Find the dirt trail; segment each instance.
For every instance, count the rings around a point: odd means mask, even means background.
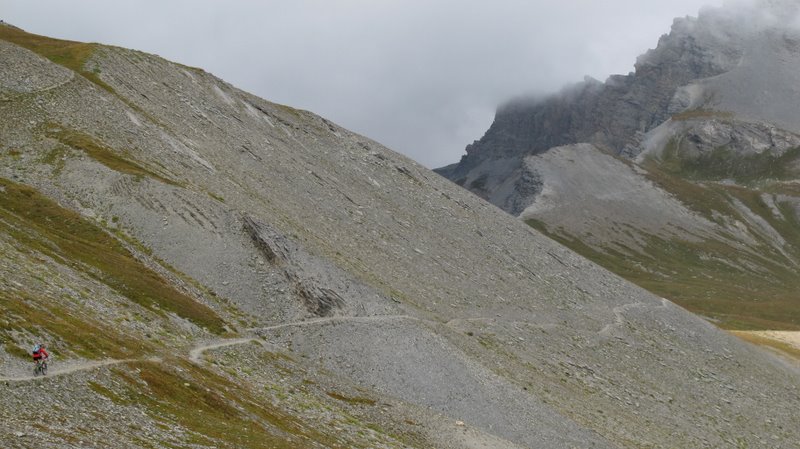
[[[64,375],[80,371],[90,370],[102,367],[134,362],[148,361],[159,363],[163,361],[159,356],[139,359],[109,359],[101,361],[88,361],[63,367],[51,366],[47,376],[35,376],[31,375],[0,377],[0,382],[24,382]],[[353,317],[334,317],[314,319],[295,322],[260,328],[247,329],[251,331],[265,331],[291,327],[295,327],[326,324],[326,323],[352,321],[364,322],[383,321],[401,319],[417,319],[412,317],[403,315],[391,316]],[[189,360],[195,363],[200,363],[202,355],[205,351],[257,341],[263,343],[263,339],[252,337],[245,338],[217,340],[193,347],[189,352]]]
[[[201,359],[202,353],[208,350],[231,346],[253,342],[258,342],[263,343],[262,339],[252,338],[240,338],[238,339],[221,340],[201,346],[198,346],[189,351],[189,359],[194,363],[200,363]]]
[[[331,317],[312,319],[264,327],[246,329],[251,332],[262,332],[287,328],[320,325],[341,322],[360,322],[365,323],[407,320],[448,325],[459,321],[474,320],[485,320],[483,318],[456,319],[446,323],[441,323],[422,319],[407,315],[379,315],[375,316],[347,317]],[[158,356],[138,359],[109,359],[101,361],[88,361],[63,367],[52,367],[47,376],[20,376],[0,377],[0,382],[24,382],[64,375],[80,371],[90,370],[102,367],[134,362],[146,361],[160,364],[164,360]],[[202,363],[202,353],[209,350],[254,342],[264,343],[265,339],[254,337],[244,337],[245,338],[215,340],[193,347],[189,352],[189,360],[195,363]]]
[[[608,337],[612,336],[614,331],[621,328],[625,325],[626,320],[624,313],[631,309],[645,307],[643,308],[652,307],[651,304],[639,301],[631,303],[625,304],[613,308],[612,311],[615,317],[614,321],[604,326],[598,333],[601,337]],[[654,307],[659,308],[667,308],[671,304],[666,298],[661,298],[661,304]]]
[[[0,381],[18,382],[31,381],[37,379],[41,379],[59,376],[85,370],[89,370],[101,367],[127,363],[146,361],[160,364],[163,360],[159,357],[152,357],[141,359],[111,359],[99,361],[90,361],[76,364],[72,364],[65,367],[49,368],[47,376],[36,376],[0,377]]]

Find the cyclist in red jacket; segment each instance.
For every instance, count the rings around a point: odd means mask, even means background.
[[[46,349],[45,345],[40,343],[35,346],[33,350],[32,355],[34,362],[38,364],[40,361],[44,361],[48,359],[49,355]]]

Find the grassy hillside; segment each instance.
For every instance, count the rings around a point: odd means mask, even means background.
[[[693,211],[726,231],[710,236],[686,235],[685,239],[663,237],[630,229],[642,244],[640,248],[630,248],[618,242],[592,247],[562,227],[555,228],[535,219],[527,222],[570,248],[638,285],[711,319],[722,327],[730,329],[773,329],[800,330],[800,278],[797,274],[800,260],[800,222],[795,206],[800,199],[796,186],[790,182],[795,174],[795,162],[800,154],[800,149],[792,149],[776,157],[766,153],[742,156],[727,148],[718,148],[705,155],[686,155],[673,140],[659,159],[651,158],[644,163],[648,177],[653,183],[671,194]]]
[[[175,320],[188,322],[210,332],[197,335],[228,337],[225,320],[215,310],[183,292],[136,257],[121,238],[88,219],[55,203],[33,188],[0,178],[0,323],[0,351],[17,359],[16,365],[29,365],[28,349],[32,341],[46,341],[54,358],[49,379],[7,383],[0,386],[4,404],[0,419],[7,423],[57,422],[56,427],[37,429],[62,446],[100,438],[106,432],[128,431],[113,438],[122,447],[316,448],[339,447],[399,447],[401,443],[378,425],[381,405],[367,390],[355,391],[322,375],[310,373],[289,356],[268,351],[256,343],[245,343],[203,357],[203,364],[189,363],[183,355],[196,340],[187,340],[187,328]],[[97,359],[112,362],[108,369],[88,367],[72,376],[58,375],[61,369]],[[42,407],[12,408],[32,395],[31,388],[43,398]],[[427,446],[411,425],[401,432],[405,441]],[[61,390],[61,379],[71,377],[68,390]],[[119,416],[112,424],[104,416]],[[87,422],[82,415],[98,417]],[[67,417],[62,412],[66,407],[72,411]]]
[[[87,68],[86,63],[92,55],[96,48],[95,44],[56,39],[29,33],[17,28],[8,26],[0,26],[0,39],[7,41],[28,49],[46,58],[55,63],[74,71],[88,79],[100,87],[112,93],[113,89],[99,78],[98,72]]]
[[[217,334],[224,333],[224,322],[213,310],[175,288],[141,262],[116,238],[74,212],[60,206],[33,189],[4,179],[0,179],[3,194],[0,198],[0,230],[14,239],[14,244],[61,264],[77,268],[83,273],[115,290],[133,303],[159,313],[173,313]],[[37,322],[25,318],[22,322]]]
[[[48,61],[23,48],[0,42],[0,54],[15,62],[0,75],[0,255],[0,447],[105,446],[151,448],[243,447],[357,448],[594,447],[737,447],[777,438],[780,443],[797,441],[795,373],[756,349],[590,263],[467,192],[375,142],[307,112],[288,109],[254,97],[210,75],[141,52],[14,35],[19,43],[52,58]],[[49,344],[55,356],[49,376],[33,378],[27,351],[39,339]],[[739,270],[764,257],[791,257],[755,242]],[[87,79],[93,73],[112,89],[101,89]]]

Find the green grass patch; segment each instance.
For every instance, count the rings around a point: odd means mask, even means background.
[[[55,63],[74,71],[108,92],[115,93],[112,87],[100,79],[97,71],[85,69],[85,65],[98,45],[65,40],[56,39],[29,33],[13,27],[0,26],[0,39],[19,45],[44,57]]]
[[[226,202],[224,198],[224,197],[221,196],[214,193],[210,191],[206,191],[209,196],[219,202],[224,203]]]
[[[657,161],[651,159],[644,162],[644,167],[647,171],[647,178],[662,189],[675,195],[689,209],[712,221],[717,219],[714,212],[729,216],[734,216],[738,213],[730,205],[724,189],[720,186],[716,188],[681,178],[672,174],[673,169],[668,166],[669,162]]]
[[[735,118],[734,114],[729,112],[706,109],[696,109],[684,111],[680,113],[672,115],[672,120],[679,121],[684,121],[696,119],[707,119],[711,118],[730,119]]]
[[[13,330],[25,332],[34,335],[48,334],[56,338],[47,345],[52,353],[61,355],[73,353],[86,358],[110,357],[123,358],[138,356],[152,349],[148,343],[127,338],[111,327],[70,307],[65,307],[52,300],[26,293],[0,291],[0,311],[11,320]],[[20,348],[22,358],[30,358],[29,354]]]
[[[88,80],[102,89],[114,95],[129,107],[138,112],[160,126],[165,127],[155,117],[148,113],[129,99],[117,93],[115,89],[100,78],[100,70],[96,67],[89,69],[85,65],[99,48],[104,48],[100,44],[85,43],[51,38],[34,34],[12,27],[0,26],[0,40],[4,40],[23,47],[48,59],[52,62],[67,68]],[[197,72],[202,72],[202,70],[189,67],[181,66]]]
[[[64,146],[60,145],[55,147],[42,157],[40,161],[43,163],[54,167],[53,174],[59,174],[63,169],[65,165],[65,161],[67,154],[68,150]]]
[[[88,384],[89,388],[93,390],[96,393],[109,399],[114,403],[118,405],[130,405],[131,403],[117,393],[108,388],[101,384],[93,381],[89,381]]]
[[[766,151],[754,154],[741,154],[725,146],[716,148],[707,153],[690,155],[682,147],[682,141],[673,138],[665,148],[658,163],[659,168],[673,175],[692,180],[715,181],[731,179],[740,184],[751,185],[767,180],[777,180],[794,179],[798,174],[796,169],[792,168],[800,157],[800,147],[789,149],[779,156]]]
[[[800,330],[800,280],[791,264],[770,253],[766,248],[755,254],[747,253],[720,240],[691,241],[644,236],[645,246],[639,251],[592,247],[560,230],[551,230],[541,221],[529,220],[528,224],[587,258],[622,277],[660,296],[675,302],[691,311],[717,320],[720,327],[731,329],[754,330]]]
[[[271,448],[278,449],[322,447],[332,447],[339,443],[334,437],[322,434],[313,427],[263,401],[253,401],[252,393],[239,385],[208,370],[183,362],[175,361],[176,365],[170,366],[151,363],[132,363],[126,370],[114,369],[130,386],[122,396],[127,400],[146,408],[152,418],[171,426],[173,422],[191,431],[186,442],[225,448]]]
[[[159,313],[172,312],[216,334],[224,333],[224,322],[214,311],[178,290],[163,278],[135,258],[118,240],[78,214],[62,207],[32,188],[0,178],[0,185],[5,191],[0,197],[0,227],[24,246],[48,255],[68,266],[78,267],[94,278],[106,284],[134,302]]]
[[[176,182],[159,175],[124,157],[117,151],[92,136],[75,130],[69,130],[52,124],[45,131],[46,135],[73,149],[82,151],[88,156],[112,170],[138,177],[149,177],[170,185],[179,186]],[[45,162],[51,159],[57,162],[63,154],[56,149],[46,156]]]
[[[23,348],[16,344],[9,342],[4,342],[4,349],[6,353],[19,359],[27,360],[31,360],[31,355],[27,349]]]

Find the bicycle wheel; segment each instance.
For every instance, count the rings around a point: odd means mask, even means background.
[[[47,370],[48,366],[47,362],[43,362],[41,366],[41,372],[44,377],[47,374]]]

